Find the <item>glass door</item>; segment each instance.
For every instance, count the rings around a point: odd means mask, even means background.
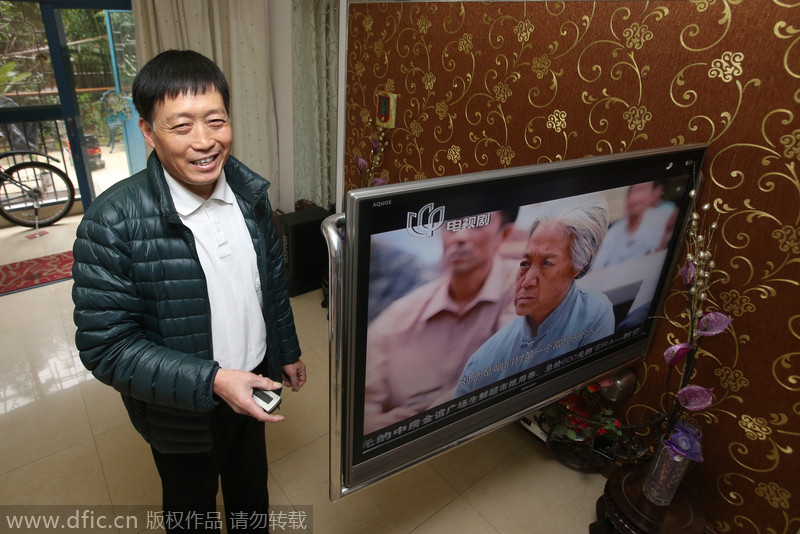
[[[135,46],[136,40],[132,13],[128,10],[107,10],[105,14],[106,18],[106,26],[109,32],[110,50],[117,92],[124,98],[125,104],[124,109],[128,115],[124,119],[122,129],[128,165],[129,175],[145,168],[147,154],[143,137],[138,126],[139,116],[132,102],[131,96],[131,87],[138,69]]]
[[[50,162],[64,169],[75,185],[84,206],[111,184],[144,167],[145,151],[141,135],[132,135],[138,118],[130,108],[130,85],[136,70],[133,23],[129,0],[74,0],[0,1],[0,150],[34,150],[44,153]]]
[[[2,1],[0,7],[0,99],[0,150],[6,155],[0,159],[0,166],[5,168],[28,159],[45,160],[67,171],[76,186],[74,170],[64,165],[68,155],[66,147],[66,129],[49,48],[39,3]],[[7,154],[11,151],[32,151],[43,153],[41,157],[28,154]]]
[[[88,9],[62,9],[56,11],[62,21],[72,73],[73,85],[76,95],[94,194],[99,195],[111,185],[143,168],[145,156],[144,143],[138,129],[138,118],[130,97],[131,84],[136,73],[135,40],[131,11]]]

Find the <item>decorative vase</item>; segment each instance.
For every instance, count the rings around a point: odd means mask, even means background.
[[[643,485],[643,495],[651,502],[659,506],[668,506],[671,502],[677,491],[688,468],[692,461],[689,457],[679,453],[665,444],[666,438],[662,438],[659,442]]]

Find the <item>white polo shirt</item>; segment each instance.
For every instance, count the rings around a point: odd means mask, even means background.
[[[266,353],[266,329],[261,309],[262,295],[255,251],[242,214],[233,192],[228,185],[223,171],[210,198],[206,200],[187,189],[165,171],[165,177],[177,211],[182,221],[193,233],[199,260],[207,281],[212,321],[212,339],[214,359],[225,369],[253,370],[263,359]]]

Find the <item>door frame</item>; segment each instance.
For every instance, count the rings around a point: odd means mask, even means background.
[[[15,0],[22,2],[39,3],[59,97],[60,105],[38,106],[30,106],[13,109],[13,114],[23,121],[64,120],[82,203],[84,210],[88,208],[94,197],[94,188],[90,179],[91,173],[83,132],[83,127],[64,28],[61,17],[55,11],[62,9],[85,9],[131,11],[131,0]],[[2,112],[5,117],[9,112]]]

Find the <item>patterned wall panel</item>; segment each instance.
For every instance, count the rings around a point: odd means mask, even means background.
[[[800,529],[800,484],[796,451],[800,446],[800,166],[800,5],[796,0],[633,1],[629,2],[416,2],[353,4],[349,8],[345,166],[348,189],[362,185],[354,157],[369,157],[378,90],[398,93],[396,128],[385,131],[386,149],[375,174],[397,182],[701,141],[709,146],[700,201],[710,205],[703,224],[718,221],[709,306],[734,318],[730,330],[705,342],[694,382],[714,387],[714,404],[693,418],[703,426],[706,458],[690,475],[708,514],[708,526],[718,532],[794,533]],[[663,407],[666,370],[661,354],[672,343],[681,340],[683,322],[680,285],[676,280],[649,356],[636,370],[641,385],[635,397],[620,409],[629,422],[636,424]]]

